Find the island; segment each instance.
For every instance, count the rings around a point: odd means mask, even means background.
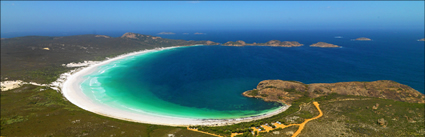
[[[310,47],[314,47],[329,48],[336,48],[341,46],[331,44],[329,43],[323,42],[320,42],[310,45]]]
[[[418,41],[425,41],[425,38],[421,38],[423,39],[419,39]]]
[[[363,37],[361,37],[354,40],[359,41],[371,41],[371,39],[369,38]]]
[[[157,34],[164,35],[172,35],[176,33],[170,32],[161,32]]]
[[[271,40],[265,43],[247,43],[241,40],[239,40],[235,42],[231,41],[227,42],[221,45],[226,46],[248,46],[246,45],[253,46],[267,46],[284,47],[296,47],[303,46],[303,45],[296,41],[282,41],[282,42],[278,40]]]

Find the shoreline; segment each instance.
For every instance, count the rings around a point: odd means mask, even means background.
[[[86,67],[76,69],[66,73],[62,74],[60,78],[56,81],[50,84],[56,88],[62,93],[65,98],[73,104],[83,109],[97,114],[122,120],[143,123],[160,125],[175,126],[192,126],[196,125],[215,126],[234,124],[242,122],[246,122],[265,118],[273,116],[278,114],[288,109],[291,105],[284,105],[274,111],[254,116],[243,117],[239,118],[217,119],[205,119],[191,118],[177,117],[153,114],[154,113],[133,112],[130,110],[126,111],[103,104],[92,99],[85,95],[81,89],[81,83],[86,79],[82,76],[95,72],[97,67],[107,64],[111,62],[133,56],[144,54],[151,52],[165,50],[182,47],[187,47],[185,46],[174,46],[170,47],[150,49],[123,54],[113,58],[109,58],[103,61],[98,62],[90,64]],[[191,45],[194,46],[199,46],[197,45]]]

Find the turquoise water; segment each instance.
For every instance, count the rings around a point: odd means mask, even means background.
[[[179,80],[171,76],[157,75],[148,75],[149,71],[144,72],[153,66],[149,63],[154,63],[159,57],[163,57],[180,50],[193,47],[181,47],[181,48],[162,50],[164,51],[156,51],[115,61],[99,67],[97,72],[89,75],[85,76],[86,80],[82,84],[83,92],[91,98],[104,104],[125,110],[145,112],[167,116],[172,116],[192,118],[209,119],[238,118],[259,115],[277,110],[282,105],[278,103],[265,102],[261,100],[244,97],[240,94],[247,89],[243,87],[243,82],[233,82],[238,81],[256,81],[248,79],[227,79],[199,81],[195,80],[187,83],[175,82],[181,84],[178,88],[174,89],[169,85],[173,85],[173,81]],[[193,100],[185,104],[181,104],[161,98],[156,94],[168,94],[167,96],[171,97],[180,102],[189,99]],[[163,80],[171,83],[152,84],[152,79],[165,79]],[[182,64],[171,64],[166,67],[177,67]],[[180,92],[180,94],[169,94],[170,90]],[[205,106],[199,105],[201,103],[209,103]],[[225,104],[224,109],[218,109]],[[187,97],[180,98],[177,96],[185,96]],[[190,89],[194,87],[198,87],[195,89]],[[237,94],[231,94],[232,92]]]
[[[263,32],[261,33],[243,33],[236,35],[228,35],[208,33],[208,39],[220,42],[225,41],[229,38],[236,37],[233,41],[240,39],[250,42],[264,42],[271,39],[288,40],[295,40],[306,45],[301,47],[284,48],[280,47],[247,46],[243,47],[209,46],[198,46],[177,48],[153,52],[116,61],[100,67],[98,72],[86,76],[87,80],[82,83],[83,92],[89,97],[105,104],[126,110],[140,111],[169,116],[216,119],[245,117],[263,114],[277,109],[282,104],[266,102],[258,99],[244,97],[240,94],[255,87],[260,81],[268,79],[297,80],[307,84],[312,83],[328,83],[354,81],[392,80],[409,86],[423,93],[424,89],[424,42],[415,41],[423,36],[423,32],[405,32],[401,33],[373,32],[361,32],[303,33],[305,32],[287,34],[282,32],[270,33]],[[307,45],[322,41],[342,46],[342,48],[312,48]],[[372,41],[351,41],[350,39],[365,36],[374,40]],[[343,36],[336,40],[335,36]]]

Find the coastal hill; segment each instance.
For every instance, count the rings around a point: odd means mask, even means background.
[[[245,41],[239,40],[235,42],[231,41],[229,41],[221,45],[226,46],[243,46],[248,45],[246,44],[248,43],[243,42]],[[252,44],[248,44],[249,46],[250,45]]]
[[[192,41],[168,39],[159,37],[134,33],[126,33],[120,37],[112,37],[104,35],[82,35],[58,37],[38,36],[30,36],[2,39],[1,40],[1,80],[16,80],[33,81],[39,83],[48,83],[56,80],[58,75],[71,69],[62,67],[62,64],[66,64],[72,62],[81,62],[87,60],[91,60],[96,61],[103,60],[107,57],[111,57],[131,52],[147,49],[152,49],[161,47],[178,46],[184,46],[200,44],[209,45],[216,45],[220,44],[210,41]]]
[[[296,41],[282,41],[282,42],[278,40],[271,40],[265,43],[247,43],[241,40],[239,40],[235,42],[231,41],[227,42],[221,45],[226,46],[244,46],[248,45],[255,46],[268,46],[285,47],[294,47],[303,46],[303,45]]]
[[[257,86],[257,88],[243,93],[244,96],[249,97],[261,98],[266,101],[270,101],[281,102],[289,104],[294,101],[298,99],[306,94],[310,97],[315,98],[328,95],[334,93],[342,95],[353,95],[360,96],[373,97],[387,99],[391,99],[396,101],[400,101],[412,103],[425,103],[425,96],[418,91],[406,85],[401,84],[393,81],[386,80],[382,80],[370,82],[349,82],[327,83],[323,83],[305,84],[300,82],[294,81],[270,80],[265,80],[260,82]]]
[[[363,37],[361,37],[354,40],[359,41],[371,41],[371,39],[369,38]]]
[[[310,45],[310,47],[314,47],[329,48],[334,48],[339,47],[341,46],[330,44],[331,43],[320,42]]]

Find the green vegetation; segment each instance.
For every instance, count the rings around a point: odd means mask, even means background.
[[[300,117],[304,119],[307,119],[315,117],[313,115],[313,114],[308,111],[300,111],[298,115]]]
[[[261,94],[262,97],[267,97],[269,95],[265,94]]]
[[[257,89],[253,89],[255,90],[252,90],[247,94],[253,96],[257,96],[259,94]]]
[[[0,93],[1,97],[1,136],[86,136],[135,136],[150,137],[166,136],[169,134],[175,134],[175,136],[182,136],[201,137],[210,136],[205,134],[186,130],[186,127],[174,127],[154,125],[130,122],[111,118],[92,113],[82,109],[70,103],[58,92],[49,88],[45,87],[30,85],[23,85],[22,87]]]
[[[308,96],[304,96],[299,99],[298,100],[293,102],[291,107],[290,107],[285,111],[277,115],[273,116],[269,118],[262,119],[249,122],[245,122],[232,125],[215,127],[194,126],[194,127],[199,129],[199,130],[221,135],[225,136],[229,136],[232,133],[247,133],[252,131],[251,127],[260,127],[260,125],[262,125],[266,123],[270,123],[278,121],[283,121],[285,117],[294,113],[298,111],[299,110],[299,106],[300,104],[309,102],[312,100]]]
[[[292,88],[290,89],[284,89],[284,91],[289,92],[300,92],[296,90],[297,89]]]
[[[274,86],[267,86],[264,88],[277,88]]]

